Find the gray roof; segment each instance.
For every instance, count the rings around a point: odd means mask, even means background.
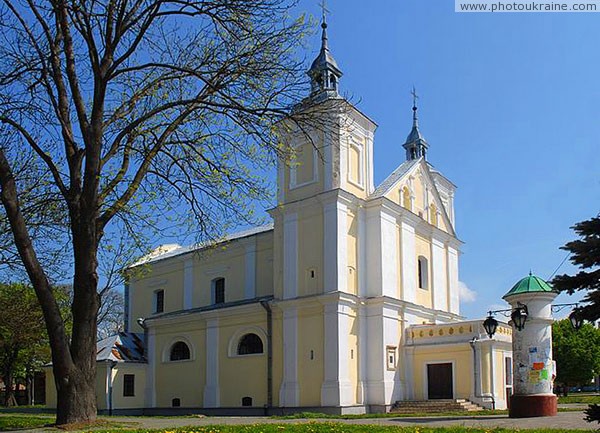
[[[126,362],[146,362],[144,355],[144,345],[143,334],[121,332],[117,334],[101,340],[97,343],[97,353],[96,360],[99,362],[105,361]]]
[[[159,246],[154,251],[140,259],[128,267],[131,268],[140,265],[154,262],[165,259],[200,250],[208,247],[214,244],[205,243],[207,244],[195,244],[187,246],[171,245]],[[244,230],[228,235],[218,241],[218,243],[227,242],[268,232],[273,230],[273,222],[265,225]]]
[[[421,158],[413,160],[407,160],[394,170],[375,190],[371,195],[370,198],[375,198],[380,197],[386,194],[392,186],[408,173],[414,166],[420,162]]]

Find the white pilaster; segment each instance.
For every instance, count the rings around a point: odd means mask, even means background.
[[[347,249],[347,207],[344,203],[336,202],[324,204],[324,292],[341,291],[347,291],[347,276],[348,272],[347,267],[348,258]]]
[[[322,150],[324,169],[324,190],[328,191],[334,188],[333,173],[333,147],[331,143],[331,140],[325,131],[323,134],[323,150]],[[321,161],[318,162],[321,163]]]
[[[349,363],[350,351],[349,347],[350,321],[346,307],[337,303],[326,304],[324,310],[324,347],[328,349],[324,351],[324,380],[321,390],[321,406],[346,406],[354,404],[353,394],[353,388],[350,379],[350,368]]]
[[[359,296],[367,296],[367,259],[368,255],[367,248],[367,240],[366,215],[366,211],[363,207],[359,207],[357,212],[358,222],[358,237],[357,241],[358,257],[358,288],[357,292]]]
[[[357,404],[365,404],[366,394],[366,389],[365,382],[367,379],[368,373],[367,369],[368,363],[368,334],[366,312],[365,307],[361,307],[358,311],[358,325],[359,329],[358,340],[358,376]]]
[[[446,251],[444,243],[434,237],[431,244],[432,251],[432,284],[433,308],[438,310],[447,311],[448,307],[448,289],[447,285],[446,258]]]
[[[300,390],[298,380],[298,316],[297,307],[283,310],[283,378],[280,389],[279,405],[282,407],[297,407],[300,403]]]
[[[189,309],[193,308],[193,288],[194,266],[194,260],[192,256],[184,261],[183,292],[183,309]]]
[[[381,230],[381,267],[382,278],[381,282],[382,286],[382,295],[394,298],[399,298],[398,289],[398,232],[395,218],[383,212],[382,211],[380,224]]]
[[[415,303],[416,301],[416,291],[417,275],[416,250],[415,229],[405,222],[401,222],[401,246],[402,268],[402,286],[403,300],[408,302]]]
[[[245,246],[245,299],[252,299],[256,297],[256,252],[257,248],[256,241],[256,237],[252,237],[249,242]]]
[[[283,299],[295,298],[297,296],[298,284],[298,230],[297,213],[288,213],[284,215],[283,230],[283,246],[284,266],[283,270],[284,276],[283,281],[284,285],[283,290]]]
[[[458,271],[458,251],[452,247],[448,247],[447,254],[448,252],[448,260],[447,264],[448,268],[448,277],[449,299],[449,308],[450,312],[455,314],[459,314],[460,310],[459,300]]]
[[[204,402],[203,406],[209,408],[220,407],[219,367],[219,323],[217,318],[214,318],[207,320],[206,331],[206,376],[204,392]]]

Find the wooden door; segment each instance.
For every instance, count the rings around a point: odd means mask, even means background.
[[[441,363],[439,364],[427,364],[428,390],[428,399],[453,399],[453,378],[452,363]]]

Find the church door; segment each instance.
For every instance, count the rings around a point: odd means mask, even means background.
[[[427,367],[428,389],[428,399],[453,399],[453,371],[451,363],[440,363],[438,364],[428,364]]]

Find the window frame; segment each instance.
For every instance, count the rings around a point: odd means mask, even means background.
[[[265,352],[265,345],[261,337],[256,333],[252,332],[249,332],[244,334],[239,338],[237,343],[236,354],[238,357],[242,357],[254,355],[263,355]],[[251,337],[249,336],[254,336],[260,341],[261,347],[261,351],[259,352],[240,353],[240,348],[243,341],[246,337]]]
[[[164,313],[165,290],[163,289],[158,289],[154,291],[153,304],[153,314],[159,314]]]
[[[429,290],[429,261],[426,256],[419,255],[417,258],[417,285],[419,289],[424,290]]]
[[[192,351],[188,343],[182,340],[178,340],[176,341],[170,345],[168,357],[169,362],[175,362],[188,361],[192,360]],[[184,345],[187,349],[187,353],[188,357],[187,358],[183,358],[173,359],[173,351],[177,345]]]
[[[225,282],[226,284],[225,277],[218,277],[213,279],[211,283],[212,289],[212,300],[213,300],[212,304],[216,305],[225,304],[225,291],[226,289]],[[222,282],[222,288],[217,286]]]

